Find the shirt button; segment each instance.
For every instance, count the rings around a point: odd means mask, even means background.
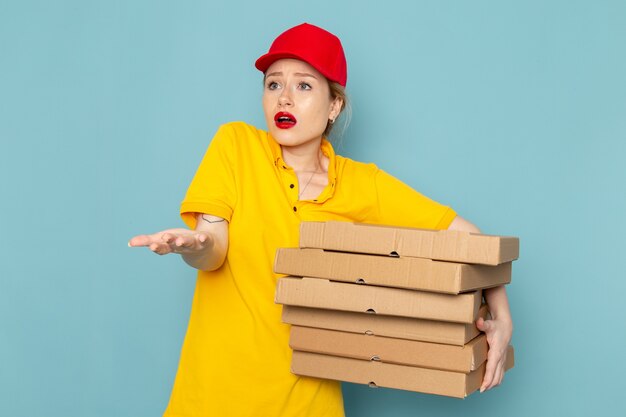
[[[294,205],[293,210],[295,212],[297,212],[297,209]]]
[[[295,185],[294,184],[290,184],[290,188],[292,188],[293,189]]]

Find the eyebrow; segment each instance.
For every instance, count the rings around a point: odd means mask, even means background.
[[[297,72],[293,75],[304,77],[308,77],[316,79],[318,78],[313,75],[314,74],[299,72]],[[273,72],[265,75],[266,78],[272,76],[281,76],[284,74],[281,72]]]

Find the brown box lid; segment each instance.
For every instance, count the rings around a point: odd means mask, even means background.
[[[464,346],[457,346],[451,345],[367,335],[307,327],[292,326],[290,336],[290,347],[294,350],[346,357],[364,360],[377,360],[382,362],[467,373],[473,371],[486,361],[488,348],[486,335],[482,334],[472,340]]]
[[[396,316],[386,316],[374,314],[283,305],[282,322],[294,325],[321,328],[355,333],[423,341],[461,346],[480,334],[474,323],[457,323]],[[487,304],[480,306],[478,317],[488,318],[489,314]]]
[[[327,355],[308,352],[293,351],[293,355],[291,368],[294,374],[313,377],[336,380],[373,386],[384,387],[460,398],[464,398],[480,388],[485,371],[486,362],[476,370],[469,373],[455,372],[371,361]],[[507,353],[506,371],[514,366],[514,352],[512,346],[509,346]]]
[[[304,277],[314,277],[347,282],[456,294],[464,292],[507,284],[511,282],[511,261],[496,266],[476,265],[437,261],[425,258],[405,257],[377,256],[344,252],[326,251],[322,249],[279,248],[276,253],[274,271],[283,274]]]
[[[482,298],[481,290],[457,295],[444,294],[404,289],[380,287],[334,282],[322,279],[312,278],[285,277],[278,280],[275,297],[275,302],[281,304],[359,312],[368,312],[385,315],[409,317],[465,323],[473,323],[477,317]]]
[[[517,259],[519,255],[519,239],[515,237],[496,236],[457,231],[416,229],[345,222],[331,221],[327,222],[302,222],[300,230],[300,248],[317,248],[338,251],[415,257],[474,264],[497,265]]]

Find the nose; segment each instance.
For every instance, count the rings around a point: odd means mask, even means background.
[[[288,91],[288,89],[283,89],[278,99],[278,102],[279,106],[283,107],[293,105],[292,100],[290,95]]]

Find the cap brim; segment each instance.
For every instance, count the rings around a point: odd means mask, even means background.
[[[280,59],[284,59],[291,58],[301,60],[305,62],[309,62],[302,57],[296,55],[292,53],[280,52],[274,52],[272,53],[268,53],[264,55],[257,59],[255,63],[255,67],[262,72],[265,73],[270,66],[276,61]]]
[[[333,82],[337,82],[345,87],[345,82],[343,83],[339,81],[334,79],[327,74],[319,68],[319,66],[311,62],[305,58],[300,56],[296,54],[284,52],[274,52],[272,53],[268,53],[264,55],[257,59],[255,63],[255,67],[262,72],[265,73],[270,66],[276,61],[280,59],[297,59],[307,63],[318,71],[328,80]]]

